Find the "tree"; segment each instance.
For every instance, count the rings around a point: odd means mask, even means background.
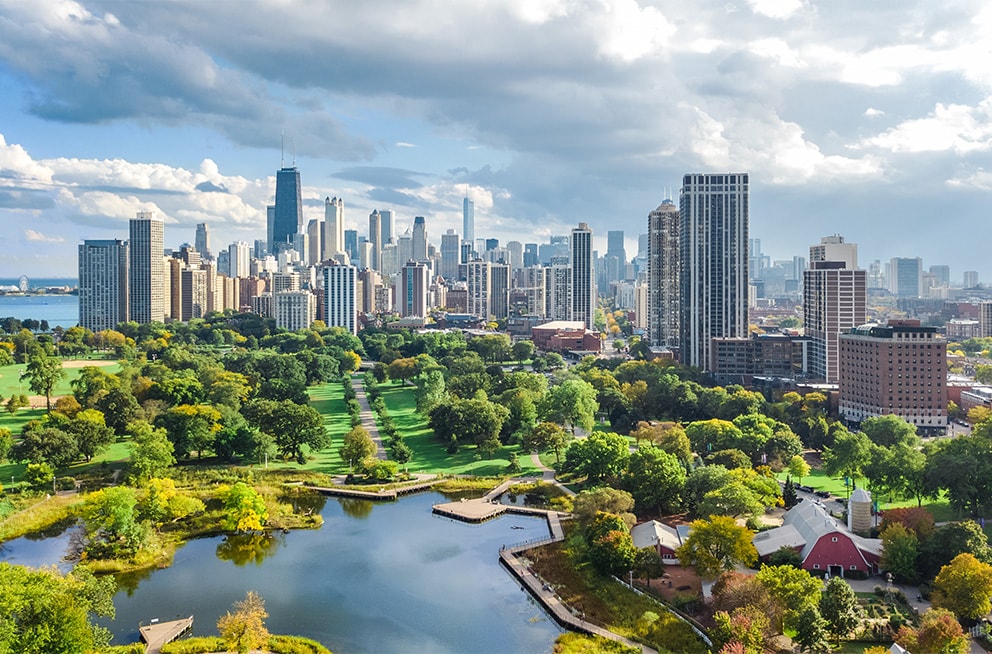
[[[848,583],[842,577],[832,577],[827,583],[819,602],[820,611],[827,624],[828,631],[837,639],[847,635],[859,624],[862,617],[862,612],[855,593]]]
[[[895,637],[895,641],[908,651],[923,654],[966,654],[970,649],[968,637],[952,613],[945,609],[933,608],[922,614],[918,629],[904,624]]]
[[[556,423],[544,421],[537,424],[528,432],[524,433],[523,444],[524,448],[531,451],[551,450],[555,453],[557,463],[560,463],[560,452],[567,442],[570,435],[565,429]]]
[[[246,405],[242,411],[248,421],[262,432],[271,436],[280,454],[287,459],[292,459],[301,465],[307,461],[307,451],[316,452],[328,447],[330,442],[320,413],[311,406],[298,404],[291,400],[274,401],[270,400],[254,400]]]
[[[115,434],[112,429],[106,426],[103,413],[93,409],[86,409],[78,412],[75,416],[71,418],[65,429],[67,433],[75,437],[79,454],[83,456],[86,461],[91,461],[93,457],[105,450],[113,443]]]
[[[803,608],[798,614],[796,620],[796,632],[794,639],[800,646],[803,652],[821,653],[830,651],[828,640],[827,623],[816,606]]]
[[[899,523],[892,523],[881,532],[882,550],[880,566],[894,576],[898,582],[903,583],[915,584],[919,582],[919,574],[917,565],[919,554],[919,541],[917,535]]]
[[[722,653],[739,652],[743,654],[762,654],[765,649],[765,640],[769,625],[768,616],[762,613],[757,607],[743,606],[734,609],[731,613],[720,611],[714,614],[715,627],[709,632],[716,646],[721,647],[718,651]]]
[[[735,446],[743,442],[743,432],[733,423],[725,420],[713,419],[699,421],[695,421],[686,426],[685,430],[694,451],[704,456],[714,452],[726,449],[735,449]]]
[[[781,632],[786,624],[794,626],[798,624],[796,620],[799,613],[806,609],[816,607],[822,582],[805,570],[787,565],[781,566],[763,565],[756,576],[757,580],[785,609],[782,615],[782,622],[776,626]]]
[[[147,519],[154,523],[160,523],[182,519],[192,514],[202,512],[205,508],[204,503],[198,499],[178,492],[172,479],[166,478],[152,478],[148,482],[145,496],[139,501],[137,506],[138,512],[142,519]]]
[[[867,418],[861,424],[861,430],[871,442],[879,446],[888,447],[901,443],[915,447],[919,445],[919,439],[914,425],[895,415],[886,415]]]
[[[809,465],[801,455],[795,455],[789,459],[787,466],[787,470],[791,476],[797,478],[800,485],[805,476],[809,475],[811,468]]]
[[[676,457],[648,443],[643,443],[629,458],[627,471],[621,484],[631,493],[641,510],[648,507],[662,513],[677,511],[681,505],[681,495],[686,479],[686,473],[684,468]]]
[[[223,503],[225,509],[224,528],[234,531],[242,532],[261,531],[267,520],[268,513],[263,497],[253,488],[240,481],[231,486],[221,486],[216,493]]]
[[[861,474],[862,467],[868,462],[870,453],[870,440],[861,432],[847,432],[837,436],[832,447],[824,449],[823,457],[825,470],[830,477],[844,476],[849,477],[855,482]]]
[[[518,341],[511,346],[511,355],[514,360],[521,362],[528,360],[533,356],[535,347],[532,341],[522,340],[523,341]]]
[[[787,479],[782,489],[783,502],[785,509],[789,509],[795,506],[799,501],[796,489],[791,477],[787,475]]]
[[[23,432],[21,439],[11,448],[11,455],[14,460],[21,461],[29,461],[35,463],[46,462],[57,470],[65,468],[76,460],[79,454],[76,439],[65,431],[54,427],[46,427],[36,426]]]
[[[657,550],[653,547],[638,548],[633,566],[635,575],[639,578],[645,579],[650,588],[650,579],[661,577],[665,571],[665,565]]]
[[[3,599],[3,616],[0,620],[0,651],[38,654],[94,651],[108,645],[111,635],[107,629],[94,624],[90,614],[113,617],[115,613],[112,599],[115,589],[115,584],[112,576],[96,578],[86,566],[77,566],[70,572],[62,575],[54,568],[33,569],[0,561],[0,595]]]
[[[992,566],[980,561],[970,554],[963,553],[958,555],[947,565],[942,568],[934,580],[931,599],[933,607],[949,609],[959,620],[976,620],[992,610],[990,599],[992,595]]]
[[[136,421],[130,425],[128,429],[132,440],[128,444],[131,456],[130,460],[132,469],[139,480],[160,476],[167,469],[175,463],[174,448],[164,429],[154,427],[146,421]]]
[[[730,571],[722,573],[713,586],[712,590],[714,610],[720,610],[730,612],[737,608],[745,606],[752,606],[757,608],[770,619],[769,624],[778,628],[782,621],[782,616],[785,609],[780,600],[772,595],[766,586],[761,583],[754,575]]]
[[[47,463],[28,463],[23,474],[24,481],[32,488],[39,489],[50,487],[54,479],[54,471],[51,465]]]
[[[399,381],[404,384],[406,380],[413,378],[416,374],[416,365],[417,363],[415,358],[406,358],[396,359],[388,365],[388,377],[393,380]]]
[[[32,392],[44,395],[46,399],[46,410],[51,411],[51,395],[55,386],[66,374],[62,366],[62,362],[60,358],[48,355],[41,351],[28,357],[26,367],[21,375],[21,379],[26,380]]]
[[[587,530],[588,544],[588,557],[594,568],[601,574],[619,576],[632,569],[637,555],[637,550],[634,546],[627,526],[620,515],[599,512]]]
[[[93,406],[104,414],[106,424],[118,434],[124,434],[129,423],[136,419],[140,409],[140,405],[129,387],[118,383],[110,388],[93,402]]]
[[[390,452],[393,459],[396,463],[403,466],[405,470],[413,455],[412,449],[402,440],[394,439]]]
[[[601,512],[609,513],[620,516],[629,527],[635,524],[636,518],[631,512],[634,506],[634,499],[628,492],[604,486],[579,492],[573,500],[573,515],[584,528],[591,524],[597,514]]]
[[[265,646],[269,638],[269,633],[265,627],[264,622],[268,615],[265,608],[263,599],[253,591],[248,591],[244,600],[239,601],[234,604],[234,613],[228,612],[217,621],[217,628],[223,639],[227,649],[242,653],[261,648]]]
[[[212,450],[214,437],[222,426],[220,422],[221,414],[216,408],[206,405],[190,405],[184,404],[170,408],[156,418],[156,425],[165,429],[173,445],[176,456],[182,458],[187,458],[192,451],[196,451],[199,459],[205,451]]]
[[[938,527],[930,537],[922,541],[919,562],[921,573],[924,578],[935,576],[943,566],[948,565],[958,554],[969,553],[981,562],[992,563],[992,556],[987,537],[981,527],[973,521],[954,522]]]
[[[555,422],[564,426],[574,433],[576,426],[586,431],[591,431],[595,423],[595,414],[598,409],[597,393],[593,385],[579,379],[569,379],[550,389],[538,408],[539,414],[543,420]]]
[[[561,467],[563,471],[587,476],[591,481],[600,481],[605,479],[618,477],[625,469],[630,456],[628,444],[624,437],[614,433],[597,431],[590,434],[588,438],[572,442],[567,449],[564,462]]]
[[[86,551],[91,558],[112,558],[133,556],[142,547],[145,535],[145,531],[138,522],[136,509],[137,501],[134,489],[122,486],[116,486],[99,490],[89,495],[86,499],[82,513],[89,539]]]
[[[692,531],[676,552],[682,566],[695,566],[697,574],[704,578],[715,578],[721,571],[731,570],[738,564],[752,565],[757,559],[757,553],[751,541],[752,535],[748,529],[737,525],[733,518],[721,516],[711,516],[709,520],[696,520],[691,523]]]
[[[5,428],[0,428],[0,462],[6,461],[13,445],[13,437],[9,429]]]
[[[442,372],[438,370],[432,370],[425,375],[421,380],[416,393],[417,409],[418,413],[426,416],[436,407],[448,399],[448,397],[445,387],[445,381]]]
[[[510,411],[501,405],[491,402],[480,395],[471,399],[457,399],[434,408],[428,423],[442,442],[458,444],[465,442],[479,445],[498,436]]]
[[[14,394],[6,401],[5,406],[6,410],[12,415],[16,415],[17,411],[30,405],[28,397],[24,394]]]
[[[345,434],[342,447],[338,451],[341,458],[348,463],[349,469],[353,472],[358,465],[366,458],[375,455],[377,451],[377,446],[366,429],[362,426],[358,425]]]
[[[957,511],[967,511],[976,516],[983,514],[983,505],[992,495],[992,439],[971,435],[943,441],[932,448],[927,456],[923,474],[925,488],[933,493],[945,490],[951,505]]]

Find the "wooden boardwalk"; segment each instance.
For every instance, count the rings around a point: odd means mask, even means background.
[[[159,622],[147,625],[139,626],[140,639],[146,643],[146,654],[158,654],[164,645],[190,632],[193,624],[193,616],[173,621]]]
[[[430,489],[443,480],[439,478],[406,486],[387,489],[383,487],[376,491],[366,491],[336,487],[320,487],[308,486],[308,488],[326,495],[380,501],[393,501],[401,496]]]

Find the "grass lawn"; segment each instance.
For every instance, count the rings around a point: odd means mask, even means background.
[[[0,367],[0,395],[5,399],[16,393],[22,393],[28,395],[32,394],[26,382],[21,382],[20,377],[26,367],[25,363]],[[65,367],[66,374],[58,383],[53,390],[53,397],[71,394],[72,390],[70,385],[71,381],[78,377],[82,366],[78,367]],[[109,373],[117,373],[120,369],[120,365],[115,361],[111,362],[96,359],[92,361],[92,365],[99,366],[102,371]],[[65,359],[65,363],[70,363],[74,366],[80,365]]]
[[[22,409],[18,411],[16,415],[11,415],[4,407],[0,409],[0,428],[7,428],[16,438],[21,434],[23,426],[28,422],[32,420],[39,420],[45,416],[46,412],[45,408],[31,409]]]
[[[407,468],[412,473],[465,474],[481,476],[494,476],[505,475],[511,453],[516,452],[521,469],[520,475],[539,475],[540,471],[533,466],[528,453],[515,446],[502,447],[492,459],[477,458],[478,452],[475,446],[461,446],[456,454],[450,456],[443,445],[436,441],[433,432],[428,426],[426,420],[416,412],[415,388],[410,386],[387,383],[378,386],[388,410],[398,429],[413,452],[413,456]]]

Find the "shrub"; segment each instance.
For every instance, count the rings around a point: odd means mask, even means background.
[[[319,643],[313,640],[301,637],[291,636],[270,636],[267,646],[269,650],[275,654],[331,654],[330,650]]]
[[[162,654],[198,654],[224,651],[225,647],[224,639],[218,637],[198,637],[174,641],[163,646],[161,650]]]
[[[846,578],[856,580],[864,580],[868,578],[868,574],[863,571],[859,570],[846,570],[845,573]]]
[[[76,483],[76,479],[72,477],[59,477],[56,481],[56,485],[58,490],[69,491],[74,490]]]
[[[132,644],[112,646],[105,647],[99,650],[99,654],[145,654],[145,646],[140,643],[132,643]]]

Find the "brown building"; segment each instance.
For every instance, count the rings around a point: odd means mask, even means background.
[[[747,338],[712,338],[710,344],[711,349],[712,373],[715,379],[722,384],[735,383],[749,385],[754,376],[787,378],[791,379],[804,376],[807,371],[808,351],[809,339],[785,334],[755,334]]]
[[[918,320],[890,320],[886,326],[870,324],[855,328],[840,337],[839,411],[844,419],[858,423],[869,417],[895,415],[908,421],[922,431],[943,431],[947,424],[946,343],[934,327],[923,327]]]
[[[581,321],[554,321],[533,327],[531,331],[532,339],[536,348],[546,351],[564,352],[569,351],[600,352],[602,345],[602,341],[598,333],[585,329],[585,323]]]

